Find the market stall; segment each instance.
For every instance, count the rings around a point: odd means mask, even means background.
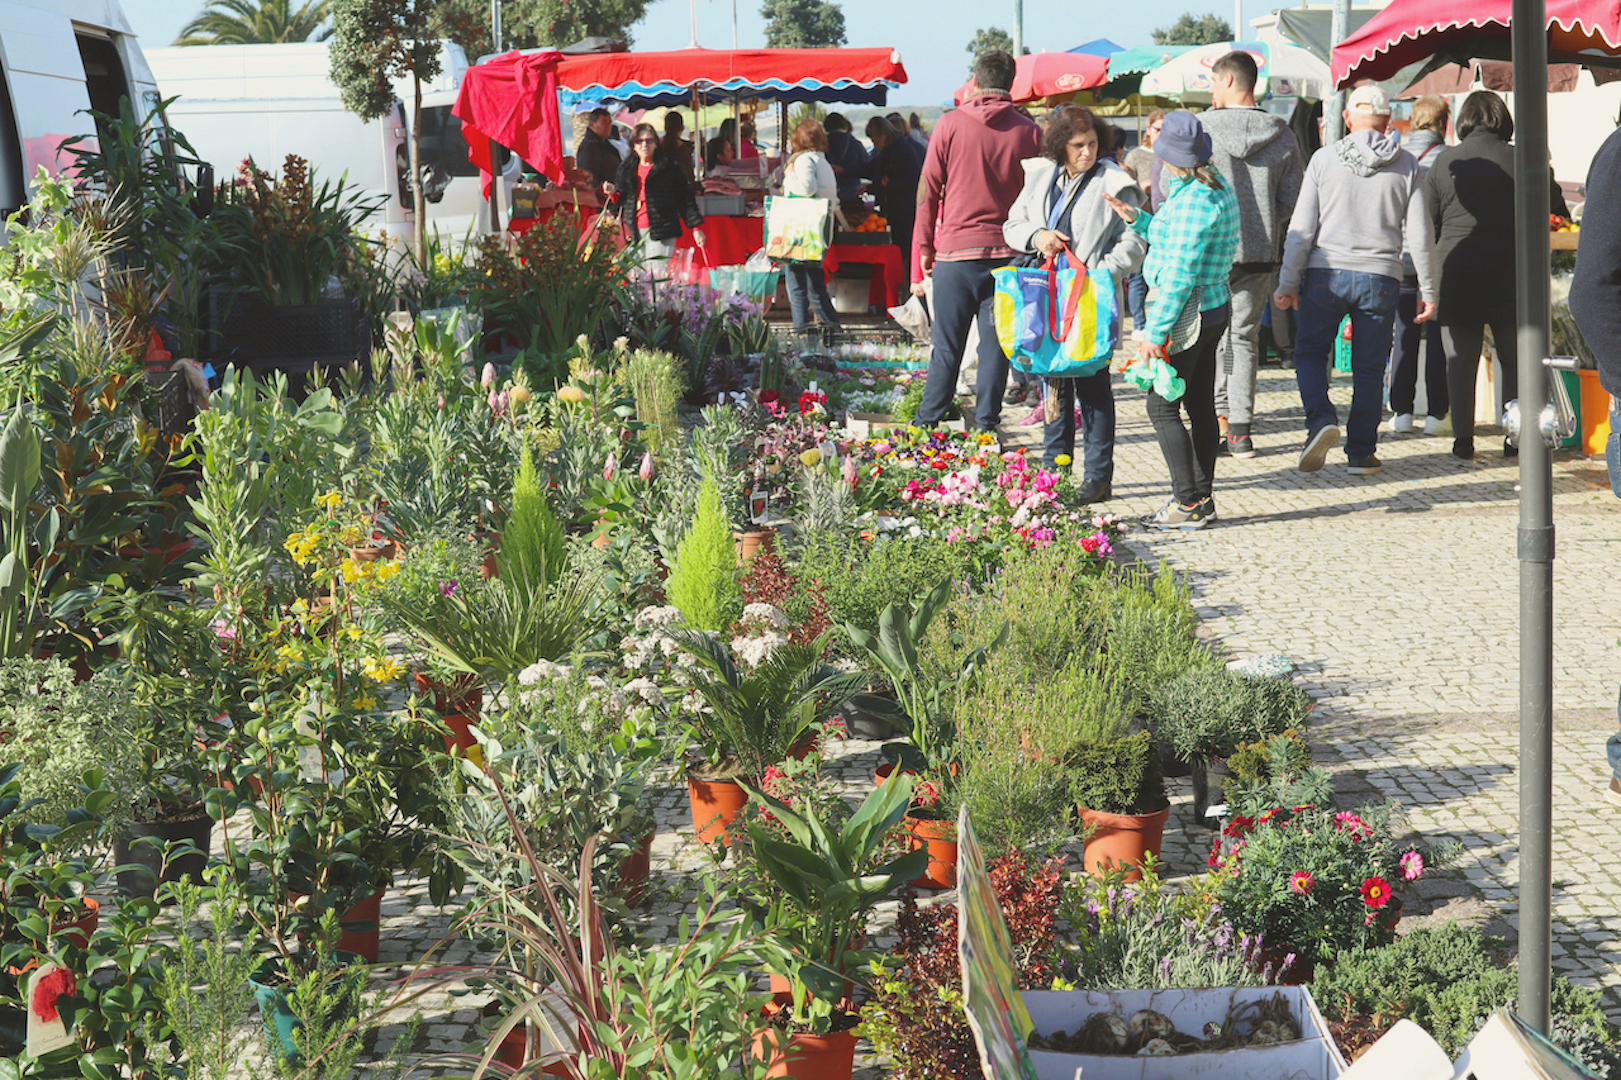
[[[1305,49],[1292,45],[1242,41],[1216,43],[1191,49],[1144,75],[1139,93],[1175,98],[1186,103],[1208,103],[1210,99],[1210,70],[1215,61],[1233,51],[1244,51],[1254,57],[1258,71],[1258,80],[1255,90],[1257,98],[1272,96],[1323,99],[1332,93],[1328,65]]]

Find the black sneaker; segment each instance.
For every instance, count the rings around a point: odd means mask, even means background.
[[[1142,520],[1144,525],[1151,528],[1166,529],[1195,530],[1203,528],[1213,520],[1214,503],[1207,499],[1188,506],[1180,505],[1174,497],[1158,511]]]
[[[1232,457],[1231,439],[1230,435],[1223,435],[1220,439],[1217,450],[1217,457]]]
[[[1112,486],[1110,482],[1087,479],[1078,488],[1076,498],[1078,503],[1082,505],[1105,502],[1110,500],[1112,496]]]
[[[1003,396],[1003,404],[1008,405],[1017,405],[1025,402],[1028,392],[1028,385],[1012,384],[1006,390]]]
[[[1451,451],[1452,455],[1461,460],[1472,460],[1476,452],[1472,441],[1454,440]]]
[[[1258,454],[1249,435],[1235,436],[1230,434],[1224,448],[1227,454],[1233,458],[1247,460],[1256,458]]]
[[[1319,429],[1308,437],[1300,457],[1298,465],[1299,470],[1305,472],[1314,472],[1322,469],[1329,451],[1337,444],[1341,433],[1339,427],[1331,424]]]
[[[1206,496],[1199,504],[1200,508],[1208,522],[1215,522],[1218,517],[1215,505],[1212,496]]]
[[[1383,468],[1382,462],[1373,454],[1365,457],[1349,459],[1347,472],[1352,475],[1369,475],[1381,472]]]
[[[1519,455],[1519,448],[1505,439],[1503,445],[1503,455],[1505,459],[1516,459]]]

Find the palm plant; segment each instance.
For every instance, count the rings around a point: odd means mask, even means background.
[[[330,27],[322,26],[329,18],[330,0],[307,0],[294,11],[293,0],[211,0],[206,8],[181,30],[181,35],[173,44],[181,46],[292,43],[327,40],[331,33]]]
[[[828,634],[810,642],[782,645],[767,659],[746,673],[736,665],[726,647],[708,636],[688,631],[675,635],[704,673],[695,688],[709,710],[697,720],[697,733],[715,773],[761,778],[767,767],[786,760],[816,722],[818,697],[841,702],[865,683],[863,674],[842,672],[820,659]]]

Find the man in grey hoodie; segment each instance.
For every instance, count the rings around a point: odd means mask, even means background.
[[[1348,135],[1313,154],[1287,235],[1275,308],[1299,310],[1295,372],[1306,416],[1307,440],[1299,461],[1301,471],[1318,471],[1341,435],[1337,414],[1329,396],[1329,366],[1335,337],[1346,314],[1351,320],[1353,399],[1347,422],[1348,473],[1361,476],[1383,469],[1375,453],[1383,402],[1383,381],[1403,272],[1402,255],[1404,240],[1417,272],[1420,298],[1413,322],[1422,324],[1435,314],[1436,274],[1434,240],[1418,165],[1389,132],[1390,108],[1387,94],[1372,85],[1355,88],[1348,96],[1344,117]]]
[[[1223,451],[1237,458],[1257,457],[1251,434],[1258,367],[1261,356],[1260,329],[1265,305],[1276,287],[1285,231],[1302,186],[1303,162],[1296,137],[1285,120],[1257,107],[1254,93],[1259,75],[1254,57],[1246,51],[1233,51],[1215,61],[1211,70],[1212,109],[1199,117],[1213,144],[1212,166],[1231,184],[1239,205],[1242,232],[1229,283],[1232,299],[1232,317],[1218,355],[1223,358],[1216,371],[1215,404],[1226,431]]]

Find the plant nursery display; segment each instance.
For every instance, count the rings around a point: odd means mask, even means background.
[[[928,364],[924,346],[843,335],[820,352],[777,332],[757,300],[645,272],[636,253],[562,211],[518,235],[435,241],[421,257],[356,229],[369,204],[294,154],[198,192],[188,159],[141,152],[166,133],[131,113],[109,118],[72,178],[40,177],[0,259],[0,1079],[332,1080],[407,1073],[621,1080],[851,1076],[859,1045],[899,1080],[979,1076],[959,962],[958,826],[965,810],[984,849],[1020,992],[1101,995],[1227,988],[1242,1005],[1194,1030],[1168,1007],[1107,1008],[1043,1034],[1034,1052],[1169,1056],[1310,1042],[1294,983],[1314,981],[1334,1039],[1350,1053],[1408,1016],[1454,1050],[1510,993],[1514,975],[1491,942],[1461,929],[1398,930],[1453,852],[1414,833],[1397,806],[1354,806],[1312,757],[1306,688],[1237,672],[1201,634],[1191,575],[1132,561],[1126,524],[1081,502],[1072,472],[995,433],[913,423]],[[1618,1044],[1597,997],[1558,982],[1555,1036],[1587,1063],[1615,1062]],[[276,358],[274,334],[342,308],[300,357]],[[1185,830],[1204,823],[1216,833],[1206,864],[1186,867]]]

